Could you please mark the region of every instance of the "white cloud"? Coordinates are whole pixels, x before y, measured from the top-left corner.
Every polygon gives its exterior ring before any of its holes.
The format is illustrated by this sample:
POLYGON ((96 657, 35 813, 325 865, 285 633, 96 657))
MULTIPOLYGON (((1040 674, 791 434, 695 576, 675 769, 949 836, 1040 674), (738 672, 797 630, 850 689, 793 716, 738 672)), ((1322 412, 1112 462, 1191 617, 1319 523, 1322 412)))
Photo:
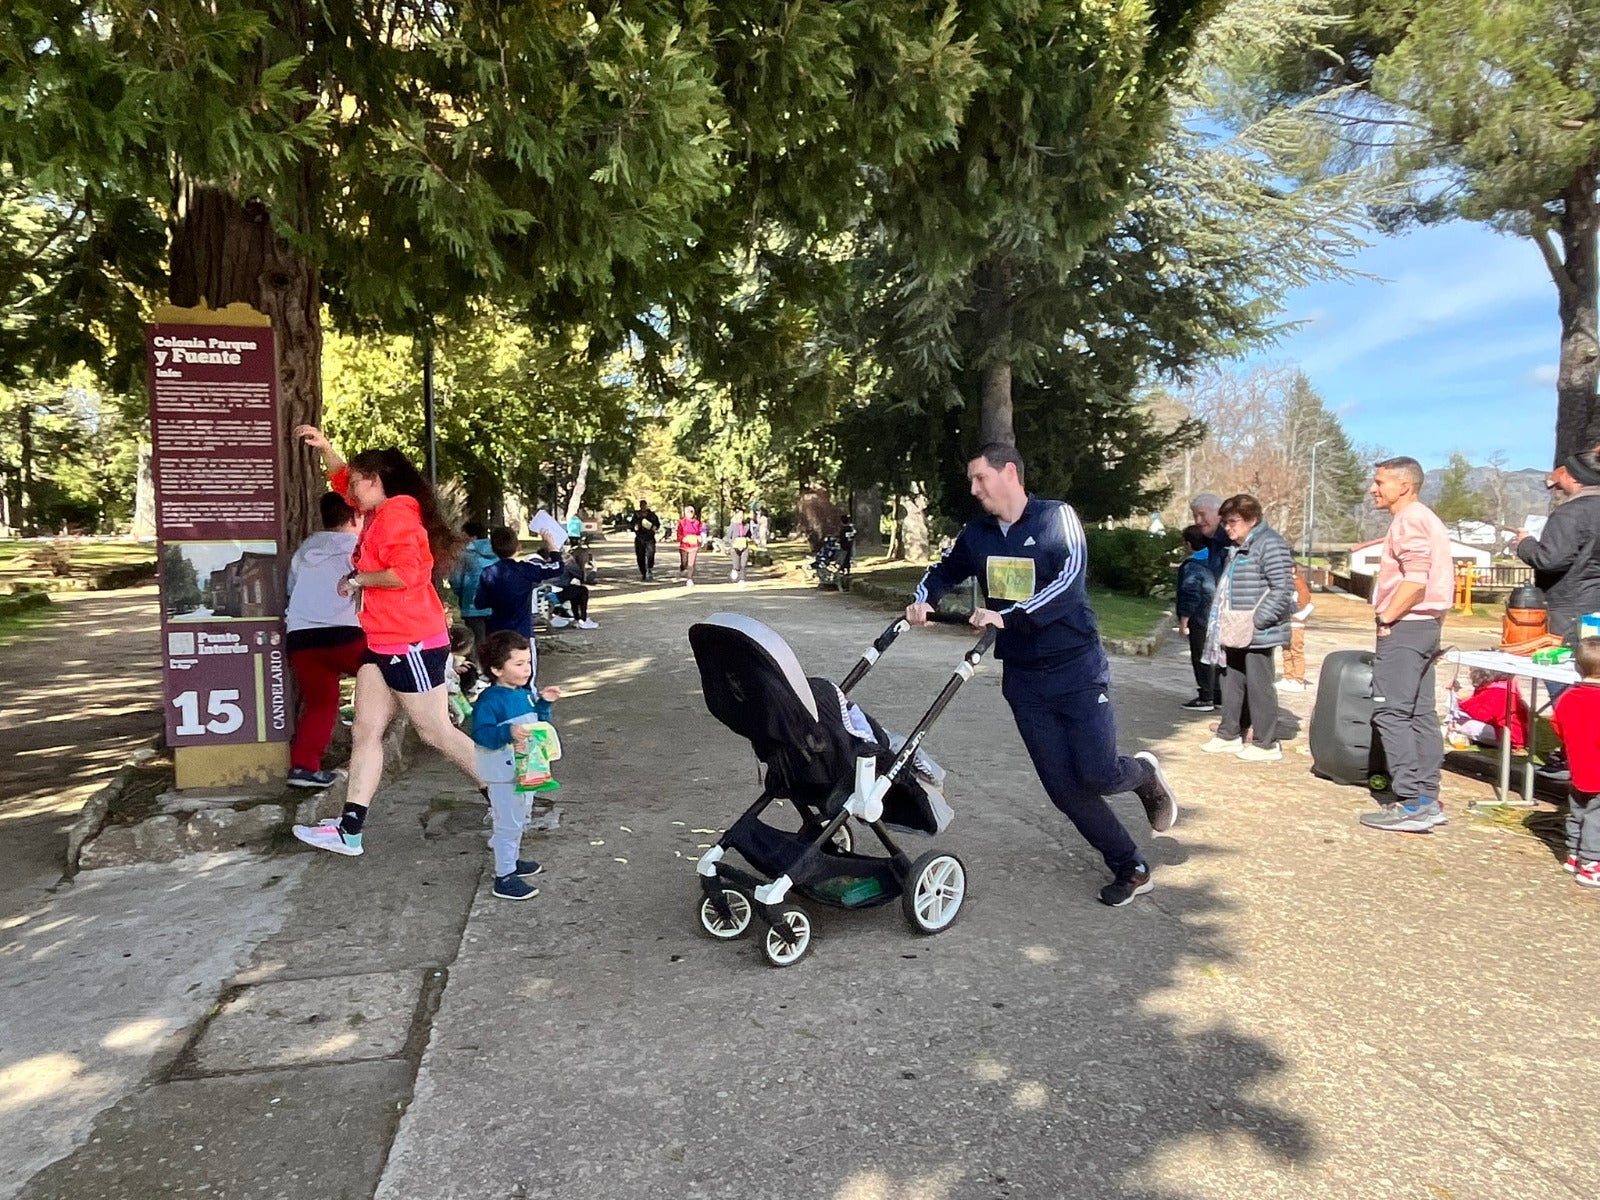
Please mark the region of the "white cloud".
POLYGON ((1557 365, 1553 364, 1541 364, 1531 369, 1523 376, 1522 383, 1528 387, 1550 387, 1556 384, 1559 372, 1557 365))

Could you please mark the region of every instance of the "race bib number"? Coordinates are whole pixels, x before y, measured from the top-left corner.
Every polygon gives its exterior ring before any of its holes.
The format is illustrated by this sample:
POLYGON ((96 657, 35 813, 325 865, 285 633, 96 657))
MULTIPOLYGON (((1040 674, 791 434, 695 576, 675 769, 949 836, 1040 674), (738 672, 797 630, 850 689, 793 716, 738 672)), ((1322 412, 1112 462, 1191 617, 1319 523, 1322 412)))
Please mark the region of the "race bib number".
POLYGON ((1031 598, 1035 591, 1035 562, 1029 558, 996 556, 987 559, 987 593, 992 601, 1020 602, 1031 598))

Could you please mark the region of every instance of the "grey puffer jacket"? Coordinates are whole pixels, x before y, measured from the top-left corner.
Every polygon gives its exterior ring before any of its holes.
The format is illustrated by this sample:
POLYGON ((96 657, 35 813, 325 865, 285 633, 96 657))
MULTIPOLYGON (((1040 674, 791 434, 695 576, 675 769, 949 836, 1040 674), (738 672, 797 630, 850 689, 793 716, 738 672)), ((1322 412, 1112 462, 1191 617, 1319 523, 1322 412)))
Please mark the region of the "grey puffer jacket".
POLYGON ((1292 551, 1283 537, 1263 522, 1257 525, 1242 544, 1233 547, 1217 591, 1213 609, 1213 627, 1217 625, 1216 615, 1224 605, 1234 609, 1249 609, 1261 600, 1254 617, 1256 631, 1250 649, 1267 649, 1289 645, 1291 637, 1290 615, 1298 608, 1292 551))

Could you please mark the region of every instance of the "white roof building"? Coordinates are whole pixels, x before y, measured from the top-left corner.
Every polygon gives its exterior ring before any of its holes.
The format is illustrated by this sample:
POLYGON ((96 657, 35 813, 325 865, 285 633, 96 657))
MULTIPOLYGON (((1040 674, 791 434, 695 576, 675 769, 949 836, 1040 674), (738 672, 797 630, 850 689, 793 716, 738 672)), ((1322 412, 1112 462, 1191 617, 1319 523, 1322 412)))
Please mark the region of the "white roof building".
MULTIPOLYGON (((1350 572, 1375 576, 1382 553, 1383 539, 1378 539, 1350 548, 1350 572)), ((1488 568, 1493 564, 1490 550, 1451 537, 1450 542, 1452 559, 1456 561, 1470 560, 1476 567, 1488 568)))

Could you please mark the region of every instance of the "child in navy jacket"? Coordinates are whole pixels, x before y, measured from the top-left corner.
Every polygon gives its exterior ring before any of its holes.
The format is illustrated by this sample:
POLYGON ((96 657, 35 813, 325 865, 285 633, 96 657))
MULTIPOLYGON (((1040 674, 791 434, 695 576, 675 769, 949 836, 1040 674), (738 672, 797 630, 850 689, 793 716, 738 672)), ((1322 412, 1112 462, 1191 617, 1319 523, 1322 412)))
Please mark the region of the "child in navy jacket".
POLYGON ((1191 662, 1197 686, 1197 696, 1182 706, 1192 711, 1213 711, 1220 699, 1218 689, 1218 668, 1202 661, 1210 613, 1217 582, 1212 567, 1210 541, 1196 524, 1183 529, 1183 540, 1190 554, 1178 568, 1175 610, 1180 633, 1189 639, 1191 662))
POLYGON ((531 814, 532 793, 518 793, 515 784, 514 752, 525 747, 534 722, 549 720, 553 703, 561 692, 552 686, 536 694, 530 690, 533 666, 530 641, 518 633, 507 630, 491 634, 480 648, 480 658, 492 684, 479 695, 473 712, 471 735, 477 747, 477 769, 487 788, 494 828, 489 843, 496 863, 492 896, 510 900, 528 900, 539 894, 527 881, 544 869, 536 861, 519 858, 522 836, 531 814))

